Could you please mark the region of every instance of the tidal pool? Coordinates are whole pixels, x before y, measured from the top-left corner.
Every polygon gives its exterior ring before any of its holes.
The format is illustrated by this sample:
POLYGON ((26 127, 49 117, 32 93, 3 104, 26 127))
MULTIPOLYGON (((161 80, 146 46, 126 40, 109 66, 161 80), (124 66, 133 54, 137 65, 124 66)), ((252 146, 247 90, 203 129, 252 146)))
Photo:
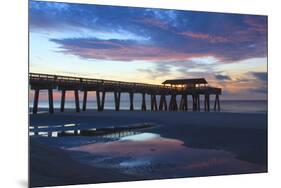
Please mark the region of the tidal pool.
POLYGON ((100 142, 85 144, 79 146, 64 148, 66 150, 79 152, 84 154, 74 156, 75 159, 83 163, 106 168, 116 168, 125 173, 135 175, 141 178, 147 179, 180 177, 201 176, 225 174, 248 173, 260 171, 265 167, 236 159, 234 154, 221 150, 189 148, 188 143, 184 145, 184 143, 180 140, 161 137, 160 135, 146 132, 138 134, 122 137, 117 140, 114 140, 106 142, 100 142))

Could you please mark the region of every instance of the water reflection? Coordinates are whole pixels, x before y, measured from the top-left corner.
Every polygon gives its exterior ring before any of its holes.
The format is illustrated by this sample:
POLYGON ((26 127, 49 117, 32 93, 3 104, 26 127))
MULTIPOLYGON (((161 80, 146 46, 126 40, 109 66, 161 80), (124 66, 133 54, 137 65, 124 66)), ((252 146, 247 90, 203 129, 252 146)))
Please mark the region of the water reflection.
POLYGON ((58 137, 60 133, 65 132, 70 134, 75 132, 75 130, 68 129, 72 127, 76 127, 80 124, 76 124, 72 123, 71 124, 57 125, 51 125, 53 126, 45 125, 39 125, 29 126, 29 136, 34 136, 51 137, 58 137))
MULTIPOLYGON (((29 134, 31 136, 54 137, 59 137, 80 136, 88 136, 99 137, 116 139, 129 136, 132 135, 138 134, 144 129, 152 127, 152 125, 147 123, 139 123, 141 124, 136 124, 132 125, 115 127, 97 128, 83 129, 77 124, 54 125, 52 126, 30 126, 29 129, 30 129, 29 134)), ((130 139, 130 137, 127 138, 130 139)))
POLYGON ((187 143, 177 139, 165 138, 158 134, 147 132, 152 125, 145 123, 115 127, 82 129, 78 124, 71 124, 48 126, 43 125, 30 127, 30 135, 40 137, 40 140, 51 145, 56 145, 71 152, 73 158, 83 163, 110 169, 116 168, 127 174, 132 174, 140 178, 152 179, 159 178, 184 177, 225 174, 244 173, 257 172, 266 171, 265 167, 238 160, 235 157, 232 153, 219 150, 189 148, 187 143))
POLYGON ((157 138, 160 138, 160 135, 151 133, 144 133, 140 134, 131 136, 127 136, 119 139, 122 140, 127 141, 125 140, 132 141, 145 141, 157 138))
POLYGON ((184 145, 182 141, 176 139, 164 138, 157 134, 149 133, 140 133, 142 134, 133 135, 121 138, 117 140, 104 143, 95 143, 74 147, 68 148, 68 150, 88 153, 93 157, 81 158, 77 157, 78 160, 96 166, 100 166, 120 169, 124 172, 130 174, 140 175, 146 178, 162 178, 186 176, 195 176, 212 175, 226 173, 237 173, 250 172, 263 169, 261 166, 237 160, 234 155, 228 152, 217 150, 201 149, 189 148, 184 145))

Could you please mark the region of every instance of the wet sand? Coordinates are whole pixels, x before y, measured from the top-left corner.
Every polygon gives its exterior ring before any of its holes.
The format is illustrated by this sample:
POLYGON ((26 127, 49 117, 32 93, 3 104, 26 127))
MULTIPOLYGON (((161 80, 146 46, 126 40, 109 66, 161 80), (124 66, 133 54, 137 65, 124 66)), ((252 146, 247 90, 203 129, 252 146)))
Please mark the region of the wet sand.
MULTIPOLYGON (((192 172, 189 176, 201 176, 227 174, 262 172, 267 172, 267 114, 246 114, 215 112, 208 113, 204 112, 158 112, 122 111, 118 112, 112 111, 97 112, 92 110, 87 112, 75 113, 71 112, 60 113, 56 113, 52 115, 42 113, 35 116, 31 115, 30 119, 31 125, 46 125, 53 126, 70 123, 76 123, 82 128, 97 128, 115 126, 121 126, 127 124, 151 122, 157 125, 144 131, 152 134, 159 135, 170 142, 155 142, 155 140, 150 140, 141 152, 149 151, 153 153, 152 157, 157 155, 157 151, 165 151, 166 155, 174 158, 177 156, 168 154, 178 151, 169 151, 166 146, 172 143, 180 151, 184 151, 186 156, 190 156, 194 155, 193 158, 187 159, 188 157, 177 159, 187 163, 181 170, 186 170, 192 172), (198 154, 206 156, 200 162, 191 160, 198 154), (217 160, 219 156, 227 156, 222 160, 217 160), (163 150, 161 150, 159 143, 164 144, 163 150), (206 159, 208 155, 210 160, 206 159), (214 165, 217 168, 213 170, 214 165), (208 166, 210 162, 212 166, 208 166)), ((70 156, 75 152, 86 152, 95 155, 104 154, 104 151, 108 150, 112 152, 116 149, 124 147, 128 148, 129 142, 123 142, 116 141, 110 142, 110 147, 103 148, 104 144, 101 143, 74 145, 65 150, 58 149, 60 146, 53 143, 45 143, 36 138, 31 138, 31 185, 60 185, 65 184, 88 183, 149 179, 144 175, 134 176, 137 174, 131 173, 124 173, 116 168, 108 168, 94 164, 88 165, 70 156), (59 171, 59 175, 55 174, 50 166, 56 166, 59 171), (58 155, 45 155, 52 152, 63 153, 58 155), (93 173, 97 168, 99 173, 93 173), (43 162, 49 165, 42 165, 43 162), (88 170, 80 170, 84 168, 88 170)), ((176 174, 176 172, 168 170, 166 174, 162 174, 153 178, 184 177, 189 177, 185 174, 176 174)), ((128 153, 118 153, 119 158, 127 156, 134 157, 138 157, 141 153, 135 156, 129 154, 135 151, 135 145, 134 144, 128 153)), ((169 165, 163 167, 159 167, 160 171, 155 170, 156 174, 171 168, 169 165)), ((132 164, 127 160, 119 163, 124 166, 132 164)), ((139 143, 142 147, 145 144, 139 143)), ((158 160, 162 158, 155 158, 158 160)))
POLYGON ((91 183, 102 183, 120 181, 126 181, 135 179, 135 177, 124 174, 114 169, 109 170, 104 168, 95 167, 79 163, 71 158, 69 154, 65 151, 61 149, 53 147, 49 147, 43 144, 38 143, 35 139, 31 139, 30 144, 30 183, 31 187, 51 186, 64 185, 84 184, 91 183))

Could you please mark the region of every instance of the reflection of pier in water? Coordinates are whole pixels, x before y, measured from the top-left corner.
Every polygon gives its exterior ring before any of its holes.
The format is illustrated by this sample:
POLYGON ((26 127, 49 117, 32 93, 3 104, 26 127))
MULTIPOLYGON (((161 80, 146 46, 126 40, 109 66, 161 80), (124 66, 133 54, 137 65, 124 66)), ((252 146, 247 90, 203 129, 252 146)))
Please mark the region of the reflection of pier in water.
POLYGON ((187 79, 167 80, 160 85, 116 81, 86 78, 73 77, 54 75, 29 73, 29 81, 31 89, 35 91, 33 107, 33 114, 36 114, 38 109, 39 94, 40 90, 48 90, 49 108, 50 113, 54 113, 53 94, 53 89, 58 89, 61 93, 61 102, 60 111, 63 112, 65 104, 65 95, 67 91, 73 91, 74 93, 76 112, 80 112, 79 97, 79 91, 83 92, 83 105, 82 110, 86 112, 87 102, 87 98, 88 92, 95 92, 97 100, 97 111, 104 111, 105 97, 106 93, 110 92, 114 94, 115 104, 115 110, 120 111, 120 105, 121 93, 129 93, 130 105, 130 110, 134 111, 134 94, 141 94, 142 98, 141 111, 147 111, 146 99, 146 95, 150 95, 151 111, 188 111, 188 97, 190 96, 192 100, 192 111, 200 111, 200 96, 204 96, 204 111, 210 111, 210 96, 215 95, 214 106, 214 110, 220 110, 220 106, 219 95, 221 95, 221 88, 210 87, 204 78, 187 79), (177 96, 181 97, 180 103, 177 102, 177 96), (170 100, 168 104, 166 97, 170 95, 170 100), (157 96, 161 96, 158 105, 157 96))
POLYGON ((125 126, 112 127, 100 128, 85 129, 81 129, 75 124, 71 124, 55 126, 34 126, 30 127, 30 136, 34 136, 53 137, 57 137, 78 136, 90 136, 108 138, 112 138, 114 139, 132 135, 139 134, 143 129, 150 128, 154 125, 150 123, 140 123, 142 124, 137 124, 125 126))

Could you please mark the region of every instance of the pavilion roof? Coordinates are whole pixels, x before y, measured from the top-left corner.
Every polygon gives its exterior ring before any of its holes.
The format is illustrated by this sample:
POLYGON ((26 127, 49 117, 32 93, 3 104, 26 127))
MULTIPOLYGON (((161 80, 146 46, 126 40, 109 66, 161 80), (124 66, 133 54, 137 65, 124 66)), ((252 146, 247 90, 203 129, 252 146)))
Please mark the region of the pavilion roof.
POLYGON ((207 84, 207 80, 206 82, 205 78, 193 78, 191 79, 181 79, 167 80, 162 83, 163 84, 179 85, 192 84, 207 84))

